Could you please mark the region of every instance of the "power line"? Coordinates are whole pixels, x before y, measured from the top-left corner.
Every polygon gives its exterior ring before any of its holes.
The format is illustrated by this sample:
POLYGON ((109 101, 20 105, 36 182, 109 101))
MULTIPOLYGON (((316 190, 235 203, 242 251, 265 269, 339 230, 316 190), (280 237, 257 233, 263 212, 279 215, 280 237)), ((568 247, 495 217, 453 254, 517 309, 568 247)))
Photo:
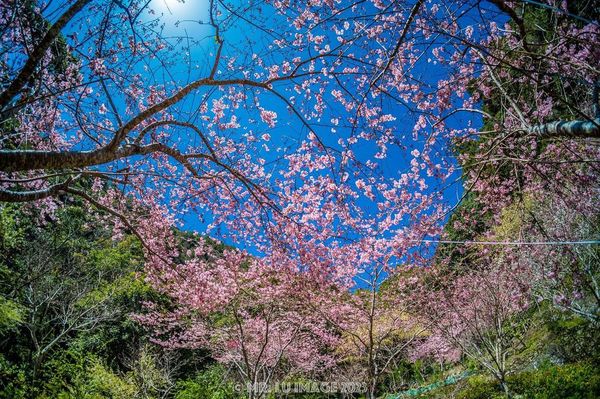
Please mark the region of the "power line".
POLYGON ((411 242, 423 243, 448 244, 477 245, 504 245, 527 246, 556 245, 595 245, 600 244, 600 240, 565 241, 532 241, 528 242, 518 241, 488 241, 458 240, 444 240, 424 239, 422 240, 411 240, 411 242))

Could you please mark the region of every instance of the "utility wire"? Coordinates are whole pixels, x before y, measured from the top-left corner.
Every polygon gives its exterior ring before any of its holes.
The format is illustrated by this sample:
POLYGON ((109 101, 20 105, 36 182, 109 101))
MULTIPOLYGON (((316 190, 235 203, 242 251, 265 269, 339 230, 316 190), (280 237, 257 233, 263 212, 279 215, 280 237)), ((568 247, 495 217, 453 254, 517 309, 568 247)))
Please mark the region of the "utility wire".
POLYGON ((409 240, 412 242, 422 243, 449 244, 476 245, 504 245, 527 246, 556 245, 596 245, 600 244, 600 240, 565 241, 536 241, 532 242, 512 241, 493 241, 451 240, 444 240, 424 239, 422 240, 409 240))

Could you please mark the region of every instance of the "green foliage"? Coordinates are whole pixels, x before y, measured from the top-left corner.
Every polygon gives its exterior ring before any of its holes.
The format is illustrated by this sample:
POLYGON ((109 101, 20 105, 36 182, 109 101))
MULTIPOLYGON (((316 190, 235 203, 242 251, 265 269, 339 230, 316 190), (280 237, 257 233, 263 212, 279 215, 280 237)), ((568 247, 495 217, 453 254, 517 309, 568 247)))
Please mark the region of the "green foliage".
MULTIPOLYGON (((483 213, 482 206, 478 200, 475 192, 468 192, 453 212, 448 221, 444 227, 444 234, 446 239, 459 241, 466 240, 474 240, 485 231, 490 221, 490 215, 483 213), (471 217, 472 219, 468 224, 468 229, 463 226, 465 217, 471 217), (472 215, 477 215, 474 219, 472 215)), ((436 262, 439 267, 447 267, 449 272, 460 272, 469 269, 470 265, 479 257, 473 247, 465 247, 464 245, 450 244, 439 246, 435 254, 436 262)))
POLYGON ((231 399, 244 398, 239 392, 236 392, 236 386, 231 382, 227 380, 226 371, 221 365, 210 365, 207 369, 197 374, 193 379, 182 381, 178 384, 178 389, 175 399, 195 399, 199 398, 208 399, 231 399))
POLYGON ((388 374, 384 380, 382 380, 377 390, 383 392, 387 391, 396 392, 404 391, 438 383, 445 380, 448 374, 448 370, 445 370, 439 363, 428 360, 418 359, 414 361, 410 361, 406 359, 400 359, 397 363, 392 372, 388 374))
POLYGON ((467 382, 465 386, 457 395, 457 399, 485 399, 502 398, 504 395, 496 381, 489 377, 485 376, 472 376, 467 382))
MULTIPOLYGON (((591 363, 576 363, 565 365, 547 365, 537 370, 526 371, 508 376, 507 381, 511 394, 514 398, 525 399, 590 399, 600 397, 600 374, 591 363)), ((419 397, 432 399, 437 398, 445 398, 450 396, 460 399, 496 399, 505 398, 506 395, 496 380, 488 376, 482 375, 471 376, 466 382, 454 387, 445 387, 419 397)))
POLYGON ((560 366, 553 366, 545 368, 541 370, 528 371, 513 375, 508 378, 508 384, 515 393, 521 395, 526 398, 537 399, 552 399, 556 398, 569 399, 590 399, 600 397, 600 373, 596 367, 587 363, 579 363, 560 366))
MULTIPOLYGON (((71 205, 57 211, 53 220, 41 226, 38 219, 17 206, 0 207, 0 315, 0 397, 53 398, 70 394, 81 385, 81 381, 94 381, 90 376, 84 377, 92 370, 107 381, 112 378, 107 371, 120 369, 123 376, 128 371, 123 362, 144 338, 140 327, 130 320, 130 314, 140 309, 142 300, 155 295, 144 282, 141 273, 143 257, 138 240, 129 234, 119 241, 112 240, 110 229, 97 227, 93 215, 81 206, 71 205)), ((83 392, 93 392, 96 396, 102 381, 97 380, 95 392, 88 387, 83 392)))
POLYGON ((600 327, 596 324, 575 316, 562 316, 546 322, 551 335, 551 340, 549 350, 551 354, 566 362, 576 362, 585 359, 596 364, 600 364, 600 354, 598 350, 600 346, 600 327))
POLYGON ((18 222, 18 214, 15 208, 11 206, 0 206, 0 257, 5 257, 8 252, 9 251, 18 247, 23 241, 23 235, 24 231, 18 222))
POLYGON ((124 377, 117 375, 114 371, 109 368, 99 359, 92 357, 87 362, 85 368, 78 373, 75 377, 72 385, 67 387, 67 389, 57 393, 56 397, 63 399, 127 399, 137 397, 138 389, 129 376, 124 377))
POLYGON ((26 372, 21 365, 12 363, 5 358, 5 356, 0 354, 0 399, 23 399, 28 398, 27 393, 26 372))
POLYGON ((528 317, 534 326, 526 338, 526 345, 529 349, 524 352, 523 363, 528 363, 539 366, 544 360, 556 363, 575 363, 584 361, 600 365, 600 354, 597 349, 600 345, 600 326, 590 321, 572 313, 562 312, 546 301, 541 303, 536 311, 529 312, 528 317))
POLYGON ((13 329, 22 321, 23 311, 21 307, 16 303, 8 299, 0 297, 0 335, 4 334, 13 329))

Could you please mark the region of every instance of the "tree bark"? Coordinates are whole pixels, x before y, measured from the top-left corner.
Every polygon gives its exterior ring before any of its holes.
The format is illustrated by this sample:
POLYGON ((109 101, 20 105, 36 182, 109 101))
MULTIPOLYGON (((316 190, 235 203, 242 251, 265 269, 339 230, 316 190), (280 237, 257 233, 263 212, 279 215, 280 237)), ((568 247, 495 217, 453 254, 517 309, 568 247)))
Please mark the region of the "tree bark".
POLYGON ((557 121, 533 126, 527 129, 527 132, 541 138, 553 138, 557 137, 574 138, 600 138, 600 118, 589 121, 575 120, 577 121, 557 121))

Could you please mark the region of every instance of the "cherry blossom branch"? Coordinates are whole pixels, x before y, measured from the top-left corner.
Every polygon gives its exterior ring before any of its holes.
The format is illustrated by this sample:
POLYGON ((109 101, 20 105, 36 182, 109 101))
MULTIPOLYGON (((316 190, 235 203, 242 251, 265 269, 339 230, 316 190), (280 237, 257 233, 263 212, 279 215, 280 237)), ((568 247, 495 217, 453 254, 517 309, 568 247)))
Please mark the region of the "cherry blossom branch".
POLYGON ((390 67, 394 61, 401 47, 408 32, 409 28, 420 9, 425 0, 418 0, 412 8, 410 13, 405 23, 404 27, 398 40, 395 47, 392 52, 389 56, 386 64, 371 83, 370 88, 377 83, 390 67))
POLYGON ((74 177, 70 177, 64 182, 50 186, 44 189, 28 191, 22 191, 0 190, 0 202, 25 202, 34 201, 58 195, 64 192, 73 181, 77 180, 79 176, 74 177))
POLYGON ((92 0, 78 0, 52 25, 43 38, 34 48, 24 66, 16 78, 13 79, 11 83, 0 95, 0 110, 3 110, 30 78, 38 64, 42 59, 47 51, 58 36, 60 32, 73 17, 87 4, 92 0))

